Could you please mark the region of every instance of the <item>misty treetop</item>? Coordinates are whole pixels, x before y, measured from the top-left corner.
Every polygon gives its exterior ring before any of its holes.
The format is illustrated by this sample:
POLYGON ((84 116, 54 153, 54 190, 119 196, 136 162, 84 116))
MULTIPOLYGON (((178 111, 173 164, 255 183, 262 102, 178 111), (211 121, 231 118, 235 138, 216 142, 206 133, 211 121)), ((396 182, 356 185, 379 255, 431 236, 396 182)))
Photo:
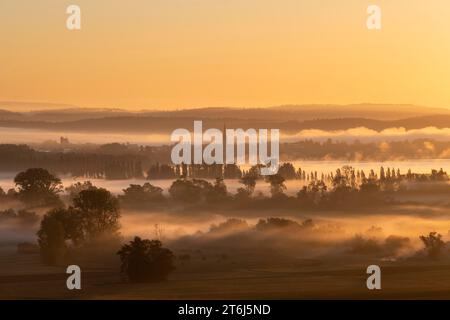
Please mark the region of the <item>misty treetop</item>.
POLYGON ((37 234, 42 256, 44 261, 49 264, 59 264, 65 261, 69 246, 75 247, 110 238, 118 237, 120 228, 120 213, 117 199, 106 189, 92 187, 81 191, 73 200, 73 204, 67 208, 59 208, 53 209, 47 212, 42 219, 40 228, 37 234))
POLYGON ((40 168, 30 168, 23 172, 18 173, 14 179, 14 183, 18 189, 18 197, 25 203, 31 206, 37 206, 56 205, 60 203, 58 195, 62 190, 62 185, 61 180, 44 169, 40 168))

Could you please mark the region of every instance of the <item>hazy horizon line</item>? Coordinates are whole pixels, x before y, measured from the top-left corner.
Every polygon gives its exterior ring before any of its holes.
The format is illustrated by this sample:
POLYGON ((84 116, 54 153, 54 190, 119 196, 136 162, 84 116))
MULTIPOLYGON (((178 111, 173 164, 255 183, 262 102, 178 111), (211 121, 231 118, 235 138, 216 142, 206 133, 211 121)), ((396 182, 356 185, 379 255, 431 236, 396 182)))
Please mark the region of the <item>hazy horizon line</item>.
POLYGON ((410 103, 369 102, 347 103, 286 103, 271 105, 261 106, 198 106, 172 107, 161 108, 155 107, 133 107, 129 108, 125 107, 97 106, 83 106, 74 104, 54 102, 29 101, 0 100, 0 110, 4 110, 12 112, 39 112, 65 110, 84 110, 88 111, 103 110, 134 113, 145 112, 172 112, 189 110, 212 109, 267 109, 281 107, 308 107, 317 106, 340 107, 346 107, 366 105, 369 106, 393 106, 414 107, 430 109, 438 109, 449 110, 450 107, 440 106, 432 106, 410 103), (7 104, 16 105, 8 108, 7 104), (15 109, 19 106, 20 110, 15 109))

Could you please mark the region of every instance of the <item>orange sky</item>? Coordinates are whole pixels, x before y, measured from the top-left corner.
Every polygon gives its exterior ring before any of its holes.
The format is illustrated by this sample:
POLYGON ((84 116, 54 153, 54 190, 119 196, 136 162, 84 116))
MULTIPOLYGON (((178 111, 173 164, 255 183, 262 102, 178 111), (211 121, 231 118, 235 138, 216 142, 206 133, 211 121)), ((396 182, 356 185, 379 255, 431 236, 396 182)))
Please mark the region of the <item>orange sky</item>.
POLYGON ((1 0, 0 5, 0 101, 58 102, 88 107, 117 107, 131 109, 151 108, 156 109, 209 106, 266 106, 283 104, 380 102, 385 103, 407 103, 450 108, 450 2, 446 0, 344 0, 135 0, 128 2, 121 0, 1 0), (366 9, 369 4, 379 4, 383 11, 383 27, 381 31, 366 30, 366 9), (68 31, 65 26, 66 6, 77 3, 82 9, 82 31, 68 31))

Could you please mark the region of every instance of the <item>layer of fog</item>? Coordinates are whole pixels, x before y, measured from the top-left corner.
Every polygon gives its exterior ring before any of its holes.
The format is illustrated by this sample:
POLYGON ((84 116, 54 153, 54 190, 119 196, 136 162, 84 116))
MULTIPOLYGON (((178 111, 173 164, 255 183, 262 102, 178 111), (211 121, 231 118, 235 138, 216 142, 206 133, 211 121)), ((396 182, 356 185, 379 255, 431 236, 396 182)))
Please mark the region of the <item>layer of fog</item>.
MULTIPOLYGON (((57 141, 61 136, 68 137, 72 143, 86 143, 101 144, 117 142, 124 143, 128 142, 143 145, 157 145, 170 144, 170 133, 157 133, 139 134, 88 132, 58 131, 51 131, 31 129, 9 128, 0 128, 0 143, 41 143, 47 141, 57 141)), ((295 134, 290 135, 284 134, 281 130, 281 142, 293 142, 308 139, 316 141, 324 141, 330 138, 336 141, 343 141, 350 142, 357 140, 362 142, 381 141, 394 141, 422 139, 447 140, 450 138, 450 128, 443 128, 429 127, 418 129, 390 128, 378 131, 362 127, 343 130, 334 130, 330 131, 326 130, 313 129, 303 130, 295 134)))
MULTIPOLYGON (((404 205, 396 211, 385 212, 381 209, 377 212, 367 212, 363 209, 359 212, 348 212, 338 211, 330 213, 306 212, 300 209, 298 213, 276 211, 264 212, 221 212, 215 213, 186 211, 181 208, 178 212, 174 209, 159 212, 122 210, 121 231, 124 240, 138 235, 145 238, 161 238, 163 242, 177 250, 211 249, 218 248, 224 252, 243 249, 254 250, 266 247, 291 255, 312 257, 355 252, 359 253, 372 250, 377 254, 390 256, 410 255, 422 247, 419 237, 433 231, 441 233, 446 241, 450 241, 449 233, 450 227, 450 213, 447 207, 408 205, 404 205), (300 224, 311 218, 313 227, 302 229, 275 229, 268 232, 256 232, 255 227, 259 220, 270 217, 282 217, 296 221, 300 224), (231 218, 245 219, 246 228, 230 226, 216 228, 231 218)), ((0 221, 0 245, 14 245, 24 241, 35 242, 38 223, 33 226, 24 226, 12 221, 0 221)), ((143 184, 146 180, 92 180, 94 185, 105 188, 116 194, 120 194, 130 184, 143 184)), ((418 161, 417 166, 421 168, 431 168, 442 167, 446 170, 450 169, 450 161, 418 161)), ((1 173, 0 178, 0 186, 5 190, 14 186, 14 173, 1 173)), ((304 183, 300 181, 292 180, 286 182, 287 194, 294 195, 304 183)), ((301 162, 303 170, 311 171, 315 168, 323 168, 325 162, 301 162)), ((172 180, 156 180, 151 182, 155 185, 162 187, 166 194, 172 180)), ((259 180, 255 191, 269 194, 269 184, 259 180)), ((228 191, 234 193, 240 185, 237 180, 226 180, 228 191)), ((0 203, 0 210, 11 208, 20 209, 20 203, 0 203)), ((62 177, 65 188, 77 181, 85 180, 62 177)), ((327 170, 332 170, 331 165, 339 167, 343 164, 338 161, 327 163, 327 170)), ((379 163, 361 163, 376 169, 379 163)), ((385 166, 399 168, 399 163, 395 162, 385 166)), ((407 165, 414 167, 414 162, 408 162, 407 165)), ((42 211, 36 212, 41 216, 46 212, 42 211)))
POLYGON ((362 142, 392 141, 413 140, 419 139, 446 140, 450 139, 450 128, 444 128, 428 127, 417 129, 411 129, 409 130, 402 127, 394 128, 389 128, 379 131, 374 130, 363 127, 357 127, 344 130, 334 130, 330 131, 326 130, 313 129, 303 130, 294 135, 284 135, 284 142, 292 142, 305 139, 310 139, 316 141, 325 141, 330 138, 336 141, 343 141, 350 142, 356 139, 362 142))
POLYGON ((126 213, 122 219, 122 233, 124 237, 130 238, 136 235, 147 238, 158 238, 179 250, 186 250, 190 252, 197 250, 218 250, 222 252, 257 251, 265 249, 269 249, 284 253, 291 256, 311 257, 330 256, 344 254, 372 254, 392 258, 411 255, 424 247, 418 236, 425 235, 432 231, 436 231, 444 236, 444 241, 450 241, 450 215, 443 212, 437 219, 435 215, 427 217, 420 217, 414 216, 414 208, 410 208, 412 215, 405 214, 373 214, 367 215, 363 212, 357 216, 343 212, 335 214, 331 217, 314 214, 303 217, 279 214, 279 216, 297 222, 298 226, 291 227, 269 228, 263 231, 257 228, 258 220, 278 215, 276 213, 258 217, 232 216, 237 219, 227 222, 230 217, 202 214, 196 215, 160 213, 126 213))
MULTIPOLYGON (((323 160, 319 161, 313 161, 309 160, 301 161, 291 161, 296 169, 300 168, 308 174, 312 172, 317 172, 319 178, 322 173, 326 175, 346 165, 351 166, 357 170, 364 170, 366 174, 372 169, 378 174, 381 166, 388 168, 400 169, 402 174, 406 174, 409 169, 415 173, 423 173, 430 174, 432 169, 438 169, 442 168, 445 171, 450 172, 450 159, 415 159, 417 160, 399 161, 386 161, 382 162, 368 161, 343 161, 337 160, 327 161, 323 160)), ((156 186, 163 188, 166 194, 173 180, 152 180, 148 181, 144 179, 111 180, 78 178, 65 176, 61 176, 64 187, 67 187, 74 183, 89 180, 96 186, 105 188, 115 194, 119 194, 131 184, 142 184, 149 182, 156 186)), ((0 172, 0 186, 4 191, 15 187, 13 180, 17 172, 0 172)), ((289 180, 285 182, 287 189, 286 193, 290 195, 295 195, 304 184, 304 182, 299 180, 289 180)), ((233 179, 231 180, 225 180, 229 193, 235 193, 238 188, 243 186, 237 180, 233 179)), ((258 181, 255 191, 265 194, 269 194, 270 186, 263 181, 258 181)), ((249 169, 245 166, 242 166, 243 169, 249 169)))
MULTIPOLYGON (((433 231, 443 234, 443 241, 450 241, 450 215, 446 209, 412 207, 405 207, 400 211, 382 212, 376 214, 363 212, 358 213, 336 212, 332 214, 265 212, 258 215, 250 215, 244 212, 213 214, 207 212, 171 211, 161 211, 155 212, 122 210, 121 225, 121 234, 124 242, 136 236, 152 239, 158 239, 177 252, 193 252, 198 251, 236 254, 248 251, 257 254, 274 251, 287 256, 308 258, 335 257, 341 255, 364 255, 382 258, 396 258, 402 256, 411 256, 423 247, 419 237, 433 231), (294 226, 282 227, 273 227, 262 229, 257 227, 259 220, 271 217, 285 218, 298 223, 294 226)), ((39 227, 39 222, 32 226, 25 226, 13 221, 3 221, 0 225, 0 246, 12 246, 24 241, 36 243, 36 232, 39 227)))

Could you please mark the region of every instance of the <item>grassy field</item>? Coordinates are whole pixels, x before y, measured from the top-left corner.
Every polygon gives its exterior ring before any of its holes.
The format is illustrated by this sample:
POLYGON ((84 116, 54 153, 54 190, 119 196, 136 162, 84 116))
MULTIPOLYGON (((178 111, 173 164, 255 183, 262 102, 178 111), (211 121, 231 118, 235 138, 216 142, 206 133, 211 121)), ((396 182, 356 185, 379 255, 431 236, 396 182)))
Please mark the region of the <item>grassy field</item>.
POLYGON ((69 291, 65 284, 67 275, 64 268, 42 267, 38 255, 18 255, 13 248, 3 248, 0 252, 0 299, 46 299, 50 298, 65 299, 345 299, 450 299, 450 261, 430 262, 408 259, 402 261, 381 263, 382 273, 382 289, 370 291, 366 287, 366 267, 376 261, 360 259, 340 259, 332 260, 278 259, 273 260, 257 257, 242 259, 238 257, 223 259, 212 257, 195 258, 187 262, 177 262, 177 269, 166 282, 143 284, 132 284, 125 282, 119 272, 118 261, 103 266, 82 262, 82 290, 69 291))

